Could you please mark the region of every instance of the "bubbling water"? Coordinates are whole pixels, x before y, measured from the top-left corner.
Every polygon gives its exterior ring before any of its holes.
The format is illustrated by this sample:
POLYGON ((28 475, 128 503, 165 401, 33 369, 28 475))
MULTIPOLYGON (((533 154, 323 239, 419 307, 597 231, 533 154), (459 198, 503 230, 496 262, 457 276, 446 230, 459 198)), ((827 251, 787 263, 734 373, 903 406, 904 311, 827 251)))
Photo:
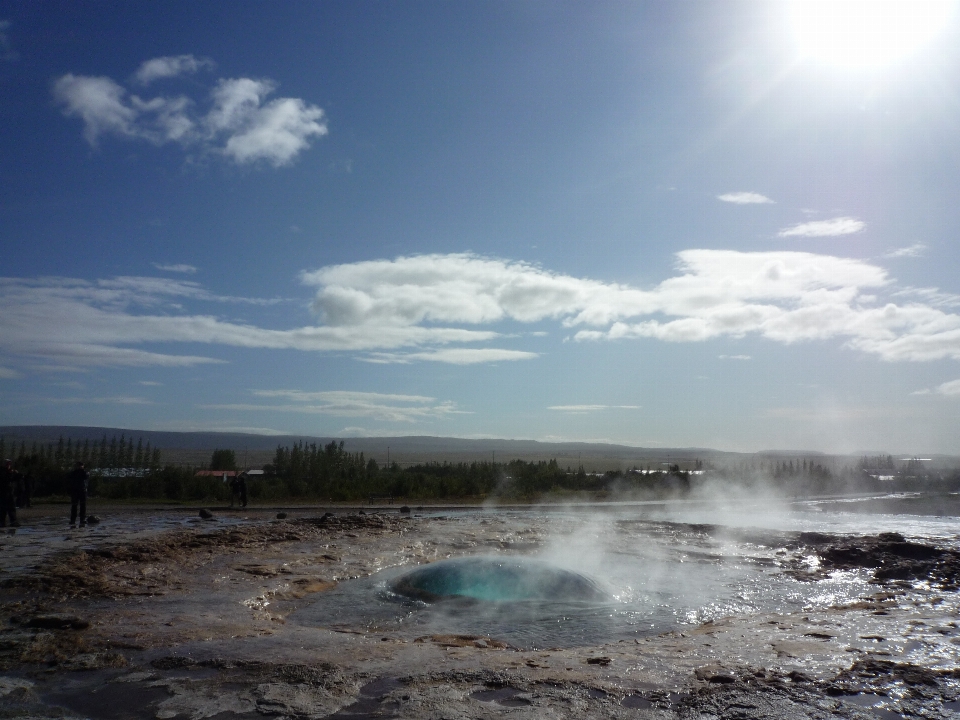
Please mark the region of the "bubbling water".
POLYGON ((490 602, 546 601, 581 601, 594 602, 612 599, 596 581, 582 574, 556 567, 544 561, 523 557, 465 557, 435 562, 403 575, 392 583, 392 590, 401 595, 430 603, 451 598, 462 598, 490 602))

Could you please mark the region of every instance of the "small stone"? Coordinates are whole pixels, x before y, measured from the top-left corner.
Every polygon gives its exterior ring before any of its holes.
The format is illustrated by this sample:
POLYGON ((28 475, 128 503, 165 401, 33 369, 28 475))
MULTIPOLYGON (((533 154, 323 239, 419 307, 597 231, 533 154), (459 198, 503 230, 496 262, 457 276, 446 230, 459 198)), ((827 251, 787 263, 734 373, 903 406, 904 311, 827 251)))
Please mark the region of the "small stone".
POLYGON ((399 512, 403 514, 407 514, 411 513, 411 508, 405 505, 400 507, 399 512))
POLYGON ((199 517, 206 520, 214 519, 214 515, 206 508, 202 508, 199 512, 199 517))
POLYGON ((286 519, 288 516, 286 512, 279 512, 275 515, 277 519, 286 519))
POLYGON ((604 666, 609 665, 612 661, 611 657, 603 656, 587 658, 585 661, 586 664, 595 665, 599 665, 604 666))
POLYGON ((102 521, 97 515, 91 515, 86 518, 86 523, 92 525, 98 524, 102 521))

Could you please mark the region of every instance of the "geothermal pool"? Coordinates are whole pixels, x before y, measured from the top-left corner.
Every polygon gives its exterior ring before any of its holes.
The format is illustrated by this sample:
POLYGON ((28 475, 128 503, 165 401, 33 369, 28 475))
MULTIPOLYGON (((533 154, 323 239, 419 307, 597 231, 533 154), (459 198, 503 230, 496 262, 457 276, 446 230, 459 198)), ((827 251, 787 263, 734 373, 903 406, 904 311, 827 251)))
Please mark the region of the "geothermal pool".
MULTIPOLYGON (((639 516, 634 508, 597 513, 534 510, 525 512, 477 511, 439 517, 438 533, 456 533, 460 552, 427 558, 435 562, 389 566, 370 576, 346 581, 291 618, 305 625, 350 631, 381 632, 409 639, 436 633, 470 634, 494 638, 522 649, 572 647, 633 640, 729 616, 821 610, 850 603, 877 590, 867 570, 836 571, 815 582, 797 580, 786 570, 816 569, 818 558, 796 543, 796 532, 825 532, 855 535, 888 532, 958 544, 957 525, 952 518, 823 510, 815 503, 787 509, 732 514, 703 508, 639 516), (473 564, 473 577, 450 579, 449 571, 419 583, 424 593, 404 591, 411 578, 448 565, 452 556, 462 569, 473 564), (597 593, 561 592, 550 586, 562 574, 585 580, 597 593), (436 590, 444 583, 473 585, 464 592, 436 590), (509 577, 490 572, 499 562, 510 568, 509 577), (524 591, 517 593, 518 575, 529 574, 524 591), (530 590, 539 582, 547 583, 543 591, 530 590)), ((920 584, 912 592, 927 592, 920 584)))
POLYGON ((623 718, 793 717, 798 718, 941 717, 960 707, 960 679, 956 677, 960 608, 960 496, 880 495, 793 502, 747 500, 591 505, 521 509, 487 508, 402 515, 390 507, 361 515, 358 508, 284 510, 301 517, 275 518, 277 508, 217 512, 216 521, 199 521, 195 510, 97 509, 105 521, 100 526, 67 531, 61 507, 27 511, 25 527, 0 537, 0 675, 0 703, 25 717, 250 717, 419 718, 426 717, 623 718), (885 584, 872 583, 874 568, 904 569, 878 551, 907 553, 896 557, 940 557, 935 567, 888 575, 885 584), (849 570, 837 553, 867 556, 864 570, 849 570))

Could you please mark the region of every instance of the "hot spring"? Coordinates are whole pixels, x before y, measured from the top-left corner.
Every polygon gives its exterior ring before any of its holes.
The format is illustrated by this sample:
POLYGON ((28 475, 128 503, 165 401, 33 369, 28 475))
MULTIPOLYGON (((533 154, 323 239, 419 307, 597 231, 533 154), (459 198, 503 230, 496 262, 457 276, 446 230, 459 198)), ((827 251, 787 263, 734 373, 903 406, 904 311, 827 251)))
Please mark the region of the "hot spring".
POLYGON ((642 518, 634 511, 601 515, 542 511, 476 511, 429 518, 410 541, 399 537, 394 551, 377 560, 382 570, 360 578, 335 578, 340 584, 289 618, 304 625, 354 632, 379 633, 407 640, 430 634, 463 634, 487 636, 521 648, 573 647, 635 639, 724 617, 823 609, 851 602, 877 591, 866 570, 838 571, 817 582, 802 582, 785 571, 790 567, 820 562, 812 553, 787 541, 786 529, 862 533, 892 531, 941 537, 950 528, 940 528, 936 519, 803 510, 767 518, 751 513, 751 530, 725 526, 698 513, 696 518, 642 518))
POLYGON ((392 591, 407 597, 428 602, 435 602, 447 599, 469 599, 487 602, 608 601, 612 599, 594 580, 582 574, 556 567, 544 561, 522 557, 467 557, 440 561, 412 571, 396 579, 391 585, 392 591))

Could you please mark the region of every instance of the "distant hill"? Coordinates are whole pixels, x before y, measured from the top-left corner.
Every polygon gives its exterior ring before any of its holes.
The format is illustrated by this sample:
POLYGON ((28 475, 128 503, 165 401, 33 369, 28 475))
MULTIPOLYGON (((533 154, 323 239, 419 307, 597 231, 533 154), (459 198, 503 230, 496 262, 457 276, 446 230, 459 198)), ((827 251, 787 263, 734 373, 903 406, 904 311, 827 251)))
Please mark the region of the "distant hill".
MULTIPOLYGON (((383 464, 388 458, 403 465, 434 461, 466 462, 495 459, 500 462, 518 459, 529 461, 556 459, 561 465, 575 467, 580 463, 589 471, 648 466, 653 468, 662 463, 690 463, 696 460, 726 462, 758 458, 769 462, 802 457, 829 459, 836 463, 856 462, 861 455, 883 455, 887 453, 875 452, 837 456, 811 451, 770 450, 757 453, 737 453, 704 448, 646 448, 604 443, 576 442, 544 442, 529 440, 487 439, 423 436, 374 437, 323 437, 300 435, 264 435, 244 433, 151 431, 127 428, 37 425, 33 426, 0 426, 0 433, 9 447, 12 442, 41 443, 57 442, 60 437, 92 441, 124 435, 138 439, 162 450, 164 461, 197 466, 209 462, 213 449, 231 449, 236 452, 238 461, 247 466, 260 466, 270 462, 278 445, 289 446, 297 442, 324 444, 342 441, 349 452, 361 452, 383 464)), ((960 457, 926 454, 927 466, 933 468, 960 468, 960 457)))
POLYGON ((742 454, 699 448, 641 448, 615 444, 576 442, 549 443, 529 440, 471 439, 423 436, 340 438, 292 435, 262 435, 242 433, 152 431, 127 428, 60 426, 0 426, 0 433, 9 448, 11 442, 42 443, 57 442, 60 437, 92 442, 123 435, 143 440, 162 450, 165 460, 195 464, 207 462, 212 451, 219 448, 233 449, 240 460, 252 465, 269 462, 277 446, 288 446, 298 442, 323 444, 342 441, 349 452, 361 452, 383 463, 388 459, 405 465, 416 462, 489 460, 506 461, 514 459, 533 460, 557 459, 560 464, 575 466, 582 462, 586 469, 640 466, 737 457, 742 454))

